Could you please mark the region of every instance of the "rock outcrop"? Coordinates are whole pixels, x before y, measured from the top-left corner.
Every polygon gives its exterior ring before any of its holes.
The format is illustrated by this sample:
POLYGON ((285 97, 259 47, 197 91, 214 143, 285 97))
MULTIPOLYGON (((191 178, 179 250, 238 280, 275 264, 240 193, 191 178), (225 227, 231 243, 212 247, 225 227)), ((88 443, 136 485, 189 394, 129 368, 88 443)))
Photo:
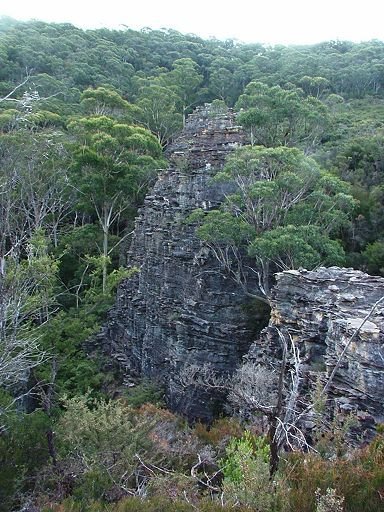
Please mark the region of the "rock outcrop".
POLYGON ((327 395, 330 404, 337 411, 344 413, 353 413, 360 422, 359 434, 370 436, 376 423, 384 423, 384 279, 351 269, 331 267, 321 268, 316 271, 288 271, 277 274, 275 287, 273 291, 271 318, 269 324, 251 348, 247 357, 262 364, 266 362, 271 363, 280 351, 280 343, 278 331, 291 338, 300 351, 302 366, 302 384, 304 389, 319 378, 324 386, 337 365, 337 369, 331 382, 327 395))
POLYGON ((118 290, 117 301, 99 338, 122 367, 127 379, 137 376, 155 379, 165 386, 169 407, 190 417, 209 421, 220 406, 220 399, 211 392, 198 391, 182 386, 179 378, 181 370, 187 365, 209 363, 219 372, 230 373, 235 369, 253 341, 258 324, 265 326, 265 312, 255 310, 252 326, 247 311, 253 307, 250 301, 232 281, 222 276, 216 260, 195 234, 195 227, 185 220, 195 208, 209 209, 217 206, 228 191, 223 185, 211 184, 211 178, 223 165, 227 154, 245 142, 245 136, 237 125, 233 112, 213 116, 207 106, 196 110, 189 118, 182 134, 166 151, 170 167, 161 173, 153 189, 147 197, 136 221, 134 237, 127 258, 130 265, 137 266, 140 270, 134 278, 124 282, 118 290))
POLYGON ((325 383, 341 354, 343 354, 328 393, 340 411, 355 411, 364 427, 371 432, 375 423, 384 421, 384 344, 383 321, 384 302, 372 307, 384 294, 384 279, 370 276, 350 269, 322 268, 316 271, 290 271, 277 274, 272 299, 272 314, 268 325, 268 313, 258 303, 252 302, 234 282, 221 273, 216 259, 195 234, 195 226, 188 222, 188 217, 195 208, 211 209, 220 204, 228 190, 228 185, 212 183, 211 177, 223 166, 227 154, 247 141, 231 111, 213 117, 207 106, 196 110, 189 118, 182 134, 167 150, 169 168, 161 173, 153 189, 147 197, 136 221, 135 232, 127 258, 130 265, 139 267, 139 273, 119 286, 116 303, 98 339, 123 370, 127 385, 137 377, 155 379, 164 385, 169 407, 194 419, 211 420, 221 407, 222 396, 200 387, 184 386, 180 377, 184 369, 190 365, 211 365, 216 374, 230 375, 240 365, 243 356, 262 364, 279 363, 280 346, 277 329, 291 337, 300 349, 302 364, 302 385, 303 393, 319 377, 325 383))

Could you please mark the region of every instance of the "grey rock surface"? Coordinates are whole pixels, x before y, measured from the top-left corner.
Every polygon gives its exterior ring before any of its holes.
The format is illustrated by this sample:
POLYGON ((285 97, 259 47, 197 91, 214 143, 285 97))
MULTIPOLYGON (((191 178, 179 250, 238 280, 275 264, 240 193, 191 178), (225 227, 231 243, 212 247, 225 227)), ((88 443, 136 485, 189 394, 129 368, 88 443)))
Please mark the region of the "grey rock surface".
POLYGON ((328 391, 329 404, 336 411, 347 413, 354 413, 360 422, 360 434, 372 434, 375 424, 384 422, 384 300, 384 278, 369 275, 354 269, 331 267, 313 271, 299 270, 282 272, 276 275, 276 285, 273 290, 271 318, 269 324, 252 346, 247 357, 262 364, 275 358, 279 351, 278 329, 293 340, 300 350, 300 354, 303 365, 303 388, 309 387, 318 377, 325 386, 337 363, 338 367, 328 391))
POLYGON ((250 301, 232 280, 221 275, 217 260, 195 234, 195 226, 185 220, 195 208, 209 209, 218 206, 227 191, 224 185, 211 184, 211 177, 223 166, 226 156, 245 141, 245 136, 237 125, 234 112, 212 116, 207 106, 196 110, 189 118, 182 134, 167 150, 170 167, 161 173, 153 189, 148 195, 136 221, 134 237, 127 258, 130 265, 137 266, 140 270, 134 278, 125 281, 118 289, 117 300, 99 339, 123 369, 127 383, 136 376, 156 379, 165 386, 168 404, 172 409, 187 415, 191 419, 199 418, 209 421, 221 406, 221 397, 210 390, 205 391, 183 386, 179 378, 181 370, 188 365, 211 364, 217 372, 226 374, 235 371, 255 336, 254 325, 266 318, 264 311, 255 312, 253 326, 248 325, 250 301))
POLYGON ((198 108, 189 118, 182 135, 166 149, 170 168, 161 172, 154 187, 147 196, 136 220, 135 231, 127 259, 130 265, 138 267, 139 271, 134 277, 123 282, 118 290, 116 302, 98 339, 104 349, 118 364, 125 376, 125 384, 130 385, 138 376, 158 380, 165 387, 168 406, 192 419, 210 421, 222 406, 223 396, 208 389, 182 385, 182 370, 190 365, 211 365, 216 374, 231 375, 241 363, 243 357, 266 365, 274 361, 278 367, 281 351, 276 327, 286 333, 300 348, 303 372, 302 385, 304 394, 319 377, 325 384, 350 337, 355 336, 343 356, 329 391, 329 396, 337 410, 356 413, 363 429, 372 432, 375 423, 384 422, 384 327, 383 323, 384 303, 373 306, 384 294, 384 279, 350 269, 321 268, 316 271, 289 271, 277 274, 271 302, 272 310, 269 325, 265 309, 250 300, 238 286, 221 272, 216 259, 195 234, 195 226, 186 220, 196 207, 207 210, 217 207, 229 191, 228 186, 212 183, 211 177, 223 166, 226 156, 238 146, 246 143, 245 135, 238 126, 233 112, 213 116, 207 106, 198 108))

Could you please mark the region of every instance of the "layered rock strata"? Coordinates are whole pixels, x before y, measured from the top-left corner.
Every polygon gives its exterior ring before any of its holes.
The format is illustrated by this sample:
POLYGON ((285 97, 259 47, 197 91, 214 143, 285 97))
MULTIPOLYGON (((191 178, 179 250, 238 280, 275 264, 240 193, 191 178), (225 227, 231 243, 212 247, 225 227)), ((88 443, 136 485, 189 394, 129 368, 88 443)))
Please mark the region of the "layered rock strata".
POLYGON ((384 423, 384 279, 351 269, 331 267, 321 268, 316 271, 288 271, 277 274, 272 297, 272 307, 270 323, 252 346, 247 357, 262 364, 271 363, 281 351, 278 329, 300 349, 302 386, 304 390, 319 377, 324 386, 331 376, 336 365, 337 369, 331 381, 327 395, 329 405, 336 411, 353 414, 360 422, 359 432, 371 436, 376 423, 384 423))
POLYGON ((98 339, 110 356, 120 365, 128 385, 138 377, 145 377, 159 381, 165 387, 168 406, 192 419, 210 421, 220 409, 224 396, 199 386, 186 386, 181 376, 186 367, 210 365, 217 376, 232 374, 240 364, 243 356, 264 365, 279 367, 281 355, 280 331, 300 349, 301 367, 301 389, 304 397, 317 378, 325 385, 337 363, 337 370, 328 389, 328 397, 337 410, 345 413, 352 412, 359 418, 362 432, 372 433, 375 425, 384 421, 384 346, 383 321, 384 301, 378 302, 384 294, 384 280, 351 269, 323 268, 313 271, 289 271, 277 274, 271 301, 272 311, 268 326, 260 333, 260 329, 268 323, 266 312, 258 302, 252 302, 236 284, 222 273, 217 260, 195 234, 195 226, 188 222, 188 215, 198 207, 207 210, 217 207, 229 191, 226 185, 211 182, 213 175, 222 168, 227 155, 246 140, 232 111, 213 116, 208 106, 197 109, 190 117, 182 134, 167 150, 169 168, 162 172, 139 213, 131 246, 126 257, 129 265, 138 267, 139 272, 119 287, 116 303, 98 339))
MULTIPOLYGON (((167 150, 170 167, 161 173, 153 189, 147 197, 136 221, 134 237, 127 258, 130 265, 139 267, 139 271, 134 278, 126 281, 119 287, 116 303, 99 338, 122 367, 127 379, 137 376, 155 379, 165 386, 168 404, 172 409, 186 414, 190 419, 199 418, 209 421, 220 406, 218 394, 182 385, 179 376, 183 368, 189 365, 211 364, 217 372, 230 373, 236 368, 254 338, 253 327, 248 325, 249 300, 231 280, 222 276, 217 261, 195 234, 195 226, 188 223, 187 218, 195 208, 211 209, 219 204, 228 190, 224 186, 210 183, 212 176, 223 166, 226 156, 245 141, 244 135, 237 125, 233 112, 213 116, 207 106, 196 110, 189 118, 182 134, 167 150)), ((263 320, 264 313, 255 311, 255 323, 263 320)))

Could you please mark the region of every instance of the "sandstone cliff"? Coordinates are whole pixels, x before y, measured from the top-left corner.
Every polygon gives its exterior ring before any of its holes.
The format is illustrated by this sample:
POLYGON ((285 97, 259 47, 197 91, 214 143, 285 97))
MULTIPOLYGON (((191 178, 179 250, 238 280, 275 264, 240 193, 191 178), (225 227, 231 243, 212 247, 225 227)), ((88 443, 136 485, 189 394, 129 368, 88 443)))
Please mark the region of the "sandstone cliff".
POLYGON ((272 296, 272 308, 270 322, 252 346, 247 357, 262 364, 271 363, 279 352, 280 343, 277 330, 292 338, 293 342, 299 347, 302 364, 302 388, 305 390, 319 378, 324 386, 331 375, 336 364, 339 364, 327 393, 329 409, 343 413, 353 413, 360 422, 359 435, 370 437, 376 423, 384 423, 384 301, 379 300, 384 297, 384 279, 351 269, 331 267, 321 268, 316 271, 287 271, 276 275, 276 284, 272 296))
POLYGON ((211 419, 220 406, 220 397, 209 392, 184 389, 179 383, 179 374, 184 365, 210 363, 220 372, 231 373, 237 366, 253 340, 259 324, 265 326, 265 312, 254 311, 252 325, 249 325, 248 311, 253 305, 230 279, 225 279, 219 272, 218 263, 195 235, 195 226, 189 225, 186 219, 195 208, 209 209, 218 205, 226 192, 225 186, 211 185, 211 178, 223 165, 227 154, 246 140, 232 112, 213 116, 206 106, 197 110, 189 117, 184 132, 168 149, 169 168, 161 173, 152 191, 147 197, 136 221, 134 237, 127 258, 130 265, 136 265, 140 270, 136 277, 123 283, 118 290, 117 300, 101 336, 104 344, 123 369, 127 377, 142 376, 158 380, 165 386, 170 407, 193 418, 211 419))
MULTIPOLYGON (((215 259, 195 235, 195 227, 185 220, 195 208, 211 209, 219 205, 227 191, 224 185, 211 184, 211 178, 223 165, 227 154, 246 140, 232 112, 213 116, 207 106, 196 110, 189 118, 182 134, 167 150, 169 168, 161 173, 153 189, 147 197, 136 221, 135 234, 126 260, 140 269, 134 278, 126 281, 119 287, 116 303, 99 338, 110 355, 116 360, 126 376, 126 384, 138 377, 155 379, 164 385, 169 407, 193 419, 198 418, 209 421, 220 408, 223 397, 211 390, 181 386, 180 374, 185 366, 210 364, 217 374, 229 375, 240 365, 243 356, 265 364, 275 361, 278 367, 279 349, 276 327, 288 334, 299 347, 302 361, 302 387, 304 392, 318 376, 325 382, 347 342, 378 299, 384 295, 384 280, 349 269, 320 269, 316 272, 294 271, 278 274, 276 287, 273 292, 271 317, 268 325, 259 336, 260 331, 268 322, 268 316, 259 303, 252 303, 232 280, 222 275, 215 259)), ((379 304, 359 330, 343 357, 328 394, 339 410, 356 412, 364 428, 371 430, 375 422, 384 422, 383 393, 384 389, 383 304, 379 304)))

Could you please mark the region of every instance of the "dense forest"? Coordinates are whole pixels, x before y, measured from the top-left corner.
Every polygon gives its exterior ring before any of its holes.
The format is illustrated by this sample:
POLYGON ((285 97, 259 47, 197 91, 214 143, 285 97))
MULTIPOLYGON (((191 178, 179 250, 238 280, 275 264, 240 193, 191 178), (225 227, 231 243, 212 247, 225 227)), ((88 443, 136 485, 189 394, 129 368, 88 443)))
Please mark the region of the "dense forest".
POLYGON ((343 428, 335 421, 309 454, 291 453, 282 457, 277 472, 270 478, 268 441, 242 418, 223 417, 208 427, 200 424, 191 425, 165 408, 161 387, 145 381, 130 389, 123 389, 118 371, 101 356, 86 353, 86 341, 99 330, 120 281, 139 271, 124 260, 136 212, 160 170, 168 167, 163 152, 183 128, 187 116, 197 106, 209 101, 219 111, 234 107, 240 124, 248 131, 250 144, 236 152, 216 179, 238 181, 240 192, 229 197, 223 208, 203 216, 197 211, 200 238, 215 246, 231 243, 247 253, 263 271, 262 291, 267 298, 271 274, 277 270, 326 264, 348 266, 384 276, 384 42, 375 40, 357 44, 346 41, 331 41, 311 46, 267 46, 201 38, 169 30, 81 30, 69 24, 25 23, 2 17, 0 27, 0 511, 200 511, 234 510, 322 512, 382 510, 384 495, 384 437, 381 431, 370 445, 347 453, 343 428), (266 183, 251 179, 250 168, 270 173, 266 183))

